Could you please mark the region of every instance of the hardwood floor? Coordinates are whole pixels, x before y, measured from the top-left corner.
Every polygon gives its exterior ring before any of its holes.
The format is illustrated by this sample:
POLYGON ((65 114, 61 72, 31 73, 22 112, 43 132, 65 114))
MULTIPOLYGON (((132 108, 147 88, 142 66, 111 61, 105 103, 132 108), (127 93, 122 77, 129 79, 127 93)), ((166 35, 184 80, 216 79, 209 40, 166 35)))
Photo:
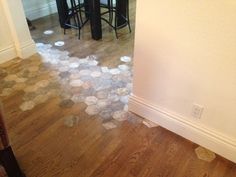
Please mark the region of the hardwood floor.
MULTIPOLYGON (((236 177, 236 164, 233 163, 217 155, 213 161, 209 162, 198 159, 195 149, 199 146, 159 126, 157 127, 149 128, 143 124, 141 118, 135 116, 124 121, 116 121, 117 128, 107 130, 102 125, 104 120, 97 115, 91 116, 85 112, 86 104, 82 103, 75 104, 69 107, 60 107, 60 96, 55 96, 27 111, 23 111, 19 108, 24 97, 24 91, 20 89, 7 96, 0 97, 4 105, 6 117, 6 123, 8 128, 12 146, 14 150, 20 165, 25 173, 27 177, 236 177), (75 115, 79 118, 71 125, 65 124, 65 116, 75 115)), ((78 40, 73 31, 64 36, 58 24, 57 15, 52 15, 32 22, 36 26, 36 30, 32 31, 32 35, 36 42, 40 42, 52 44, 60 39, 66 42, 63 47, 53 47, 62 50, 69 51, 70 56, 82 58, 92 54, 97 56, 101 66, 116 67, 122 63, 119 58, 122 56, 132 56, 134 37, 134 33, 128 34, 128 29, 121 30, 119 40, 116 39, 114 32, 110 31, 108 26, 104 24, 104 38, 100 41, 95 41, 91 39, 88 25, 82 31, 81 40, 78 40), (54 35, 44 35, 42 32, 49 29, 54 30, 54 35)), ((26 60, 16 59, 0 66, 10 74, 15 73, 27 67, 38 65, 42 65, 41 61, 42 57, 36 55, 26 60)), ((50 81, 50 68, 44 67, 45 73, 33 78, 26 82, 33 83, 35 79, 43 78, 50 81)), ((134 32, 135 8, 135 0, 131 0, 131 16, 132 28, 134 32)), ((0 72, 0 79, 7 77, 0 72)))

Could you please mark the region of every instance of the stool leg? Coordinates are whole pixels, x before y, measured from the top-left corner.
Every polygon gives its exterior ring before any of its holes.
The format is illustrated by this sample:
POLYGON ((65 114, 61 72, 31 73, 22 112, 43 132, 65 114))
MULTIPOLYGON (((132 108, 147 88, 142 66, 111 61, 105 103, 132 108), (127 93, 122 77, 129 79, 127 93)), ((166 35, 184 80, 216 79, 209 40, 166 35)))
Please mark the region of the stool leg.
POLYGON ((66 33, 66 28, 64 28, 64 31, 63 29, 64 32, 64 36, 66 33))
POLYGON ((5 149, 0 151, 0 160, 8 176, 9 177, 25 177, 25 176, 20 169, 13 152, 11 147, 7 147, 9 148, 5 148, 5 149))
POLYGON ((71 5, 72 7, 71 8, 72 14, 71 14, 73 17, 74 22, 76 26, 78 26, 77 23, 75 16, 75 11, 76 11, 75 7, 76 8, 75 2, 72 0, 71 1, 71 5))
POLYGON ((113 17, 113 1, 112 0, 108 0, 108 5, 109 17, 109 21, 112 25, 113 17))
POLYGON ((76 13, 77 23, 78 31, 79 29, 78 39, 80 39, 80 37, 81 31, 80 33, 81 27, 81 22, 79 18, 77 11, 76 13))
POLYGON ((129 18, 128 20, 127 24, 128 22, 129 31, 131 34, 131 28, 129 18))
POLYGON ((80 31, 81 29, 79 27, 79 31, 78 38, 80 41, 80 36, 81 32, 80 31))
POLYGON ((118 39, 117 28, 117 11, 115 11, 115 25, 114 26, 116 38, 118 39))
POLYGON ((79 10, 79 15, 81 23, 82 24, 83 24, 83 20, 81 10, 81 5, 80 0, 78 0, 79 10))
POLYGON ((126 9, 127 13, 127 21, 129 29, 130 34, 131 33, 131 29, 129 15, 129 0, 125 1, 127 2, 127 11, 126 9))
POLYGON ((65 26, 65 22, 68 17, 68 5, 66 0, 56 0, 57 7, 59 18, 60 26, 63 28, 70 28, 69 26, 65 26))

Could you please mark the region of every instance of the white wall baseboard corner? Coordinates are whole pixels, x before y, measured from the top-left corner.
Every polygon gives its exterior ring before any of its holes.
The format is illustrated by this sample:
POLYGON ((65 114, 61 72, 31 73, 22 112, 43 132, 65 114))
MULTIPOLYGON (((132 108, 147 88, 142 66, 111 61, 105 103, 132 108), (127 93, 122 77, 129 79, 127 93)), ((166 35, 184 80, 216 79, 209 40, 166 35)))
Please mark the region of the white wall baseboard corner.
POLYGON ((145 118, 150 120, 171 131, 189 140, 215 152, 220 155, 236 163, 236 143, 235 139, 226 136, 221 134, 222 133, 216 131, 197 123, 189 121, 160 108, 159 107, 148 102, 148 101, 134 95, 131 95, 129 103, 129 110, 145 118))
POLYGON ((29 40, 31 41, 25 42, 24 44, 20 44, 22 45, 18 48, 17 49, 17 56, 23 59, 25 59, 35 54, 36 52, 37 54, 35 42, 33 40, 29 40))
POLYGON ((16 46, 12 45, 10 46, 9 46, 5 48, 0 50, 0 64, 1 64, 17 57, 17 53, 16 52, 15 47, 16 46))

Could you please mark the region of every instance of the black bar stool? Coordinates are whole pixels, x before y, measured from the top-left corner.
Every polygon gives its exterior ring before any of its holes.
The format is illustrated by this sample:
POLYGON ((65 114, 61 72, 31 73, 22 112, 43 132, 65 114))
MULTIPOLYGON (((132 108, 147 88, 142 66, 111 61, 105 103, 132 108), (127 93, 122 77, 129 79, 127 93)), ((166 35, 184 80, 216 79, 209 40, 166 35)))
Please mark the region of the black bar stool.
POLYGON ((101 6, 102 8, 106 8, 109 10, 102 13, 101 12, 101 16, 105 15, 105 14, 109 13, 109 20, 105 19, 107 18, 101 17, 102 21, 103 20, 107 23, 115 30, 116 38, 118 38, 117 30, 125 27, 128 26, 129 30, 130 34, 131 33, 131 29, 129 15, 129 0, 100 0, 101 6), (113 21, 113 17, 114 19, 115 17, 114 22, 113 21), (113 16, 114 13, 114 17, 113 16))
POLYGON ((78 39, 80 39, 80 31, 84 25, 88 22, 89 19, 87 13, 88 13, 85 9, 85 5, 84 0, 69 0, 70 4, 70 8, 68 10, 68 15, 65 21, 64 26, 64 34, 66 34, 66 29, 69 27, 73 28, 78 30, 79 34, 78 35, 78 39), (83 18, 83 13, 84 15, 85 21, 83 18), (72 19, 73 21, 73 22, 71 21, 72 19))

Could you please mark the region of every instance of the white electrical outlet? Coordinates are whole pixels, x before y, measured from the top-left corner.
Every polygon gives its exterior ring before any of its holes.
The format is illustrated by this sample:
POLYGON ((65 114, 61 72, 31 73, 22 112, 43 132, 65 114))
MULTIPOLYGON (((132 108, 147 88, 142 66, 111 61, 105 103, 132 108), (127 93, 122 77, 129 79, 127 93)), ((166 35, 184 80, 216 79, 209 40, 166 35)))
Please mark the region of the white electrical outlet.
POLYGON ((202 115, 204 107, 200 105, 196 104, 193 104, 192 110, 191 114, 193 118, 195 118, 200 119, 202 115))

